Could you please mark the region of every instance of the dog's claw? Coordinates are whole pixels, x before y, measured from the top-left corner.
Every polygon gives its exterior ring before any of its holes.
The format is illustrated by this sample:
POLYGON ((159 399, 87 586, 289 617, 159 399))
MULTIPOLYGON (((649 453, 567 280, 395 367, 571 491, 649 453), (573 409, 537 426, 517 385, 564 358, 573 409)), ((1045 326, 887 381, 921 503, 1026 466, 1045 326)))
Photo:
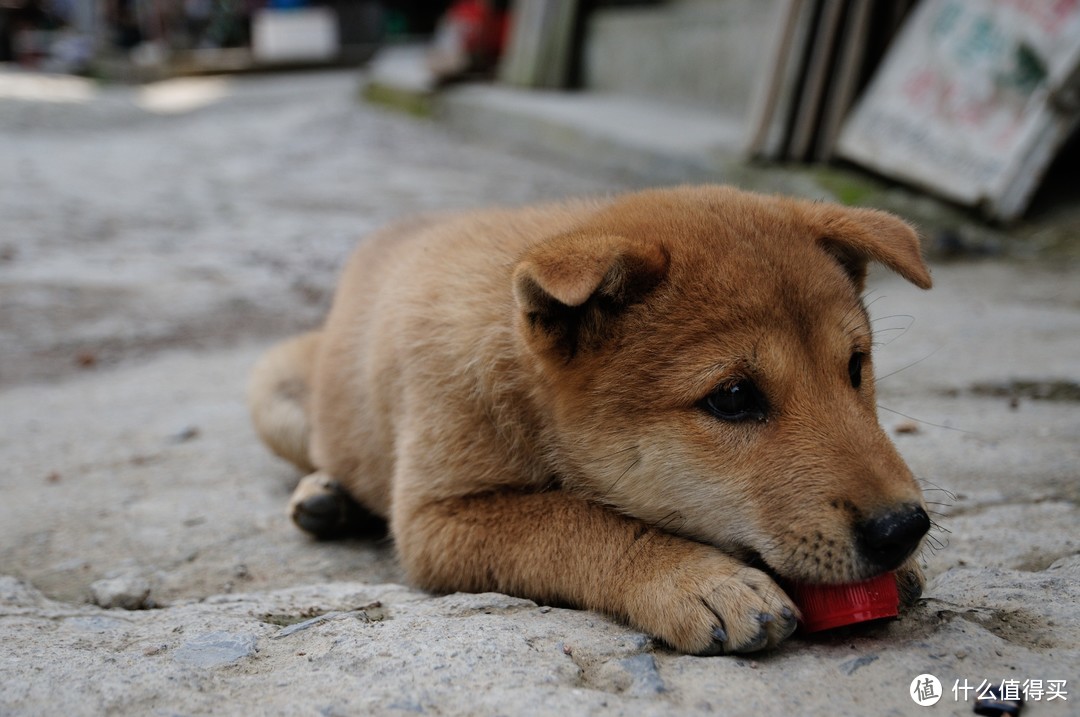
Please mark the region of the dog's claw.
POLYGON ((716 656, 726 654, 727 650, 724 645, 728 640, 728 634, 722 625, 717 625, 712 632, 712 641, 706 649, 698 653, 699 656, 716 656))
POLYGON ((730 650, 734 652, 742 653, 759 651, 767 646, 769 641, 769 636, 767 628, 763 622, 760 630, 755 637, 749 641, 734 647, 730 650))
POLYGON ((797 629, 798 622, 794 612, 790 608, 784 607, 779 611, 779 617, 770 613, 763 612, 756 615, 756 621, 760 626, 758 633, 751 639, 739 645, 728 647, 726 651, 736 653, 746 653, 758 651, 764 649, 770 645, 770 631, 773 644, 780 642, 790 636, 797 629))
POLYGON ((782 640, 786 639, 794 633, 798 625, 798 620, 794 613, 789 608, 784 607, 781 611, 780 615, 781 621, 779 632, 779 639, 782 640))

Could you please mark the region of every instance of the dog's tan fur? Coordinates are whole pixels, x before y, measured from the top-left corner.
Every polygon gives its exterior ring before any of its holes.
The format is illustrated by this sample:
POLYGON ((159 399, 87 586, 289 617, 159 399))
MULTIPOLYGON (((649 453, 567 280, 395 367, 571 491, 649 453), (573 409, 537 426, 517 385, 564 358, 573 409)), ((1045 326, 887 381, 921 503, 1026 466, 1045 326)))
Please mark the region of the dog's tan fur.
MULTIPOLYGON (((253 373, 251 397, 255 425, 272 450, 313 474, 300 492, 337 482, 364 508, 387 519, 407 575, 416 585, 435 591, 495 591, 604 611, 691 653, 759 649, 789 635, 796 607, 762 567, 785 579, 832 583, 869 578, 874 570, 858 551, 852 524, 898 504, 923 504, 918 484, 877 422, 870 360, 856 389, 847 370, 853 350, 870 356, 871 328, 860 298, 868 260, 876 260, 924 289, 931 285, 914 230, 887 213, 749 194, 721 186, 649 191, 601 200, 431 218, 397 225, 360 244, 345 271, 324 327, 270 351, 253 373), (764 420, 724 421, 706 412, 699 402, 712 391, 747 377, 769 398, 764 420)), ((897 573, 910 589, 922 584, 912 558, 897 573)))

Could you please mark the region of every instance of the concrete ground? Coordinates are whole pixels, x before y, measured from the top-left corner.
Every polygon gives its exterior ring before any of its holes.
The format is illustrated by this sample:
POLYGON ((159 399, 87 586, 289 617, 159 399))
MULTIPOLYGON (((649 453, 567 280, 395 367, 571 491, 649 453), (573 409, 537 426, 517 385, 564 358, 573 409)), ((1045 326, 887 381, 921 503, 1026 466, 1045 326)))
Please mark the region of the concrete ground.
POLYGON ((0 177, 0 567, 0 715, 393 714, 567 715, 776 714, 971 714, 975 686, 1013 680, 1031 689, 1026 715, 1076 715, 1080 694, 1080 284, 1068 253, 934 263, 935 289, 924 294, 891 276, 875 275, 869 297, 876 328, 881 420, 925 485, 937 525, 924 561, 930 578, 924 599, 899 620, 860 631, 791 640, 773 653, 744 658, 680 656, 603 617, 494 594, 430 596, 406 587, 385 537, 331 543, 310 542, 291 526, 282 511, 296 474, 261 448, 249 426, 243 401, 244 375, 262 348, 320 319, 341 262, 358 236, 393 218, 433 209, 508 203, 620 189, 626 179, 462 139, 436 124, 391 115, 356 102, 356 75, 336 73, 175 82, 148 92, 70 82, 42 85, 0 74, 0 147, 8 169, 0 177), (941 680, 943 698, 932 708, 919 707, 908 694, 913 680, 926 672, 941 680))

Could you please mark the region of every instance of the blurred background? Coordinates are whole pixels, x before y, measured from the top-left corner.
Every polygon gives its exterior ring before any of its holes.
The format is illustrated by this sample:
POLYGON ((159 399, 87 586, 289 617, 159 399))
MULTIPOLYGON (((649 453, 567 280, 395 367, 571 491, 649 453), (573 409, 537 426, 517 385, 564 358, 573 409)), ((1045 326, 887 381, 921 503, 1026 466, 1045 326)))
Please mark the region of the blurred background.
MULTIPOLYGON (((0 0, 0 62, 21 70, 78 74, 103 81, 144 83, 182 76, 368 65, 367 98, 426 114, 469 115, 461 124, 484 123, 475 114, 497 115, 482 131, 521 144, 537 144, 534 122, 553 113, 580 135, 601 124, 612 140, 646 156, 609 163, 657 181, 739 177, 731 162, 857 165, 868 175, 902 183, 974 210, 986 219, 1011 222, 1025 215, 1048 174, 1070 185, 1080 104, 1080 10, 1075 2, 917 0, 877 3, 866 0, 201 0, 0 0), (531 91, 431 101, 436 90, 461 81, 531 91), (505 121, 512 105, 526 127, 516 131, 505 121)), ((866 195, 865 187, 840 186, 842 196, 866 195)), ((578 157, 579 147, 542 147, 578 157)))

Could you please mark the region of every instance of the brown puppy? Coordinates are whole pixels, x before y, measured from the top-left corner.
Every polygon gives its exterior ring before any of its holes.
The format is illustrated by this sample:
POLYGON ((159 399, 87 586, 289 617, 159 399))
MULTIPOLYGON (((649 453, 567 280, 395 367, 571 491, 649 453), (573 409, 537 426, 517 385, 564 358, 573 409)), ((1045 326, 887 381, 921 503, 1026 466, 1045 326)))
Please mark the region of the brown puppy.
POLYGON ((820 582, 858 581, 897 568, 902 593, 913 599, 923 581, 913 557, 929 525, 918 484, 877 422, 871 364, 871 328, 861 299, 868 260, 878 261, 924 289, 932 283, 912 228, 886 213, 749 194, 722 186, 641 192, 612 199, 432 218, 392 227, 361 243, 345 271, 324 328, 272 349, 254 370, 250 401, 257 430, 272 450, 313 474, 302 481, 291 504, 296 522, 315 534, 331 534, 351 512, 353 502, 388 521, 402 562, 414 584, 433 591, 495 591, 607 612, 688 653, 744 652, 772 646, 793 632, 797 609, 773 578, 820 582))

